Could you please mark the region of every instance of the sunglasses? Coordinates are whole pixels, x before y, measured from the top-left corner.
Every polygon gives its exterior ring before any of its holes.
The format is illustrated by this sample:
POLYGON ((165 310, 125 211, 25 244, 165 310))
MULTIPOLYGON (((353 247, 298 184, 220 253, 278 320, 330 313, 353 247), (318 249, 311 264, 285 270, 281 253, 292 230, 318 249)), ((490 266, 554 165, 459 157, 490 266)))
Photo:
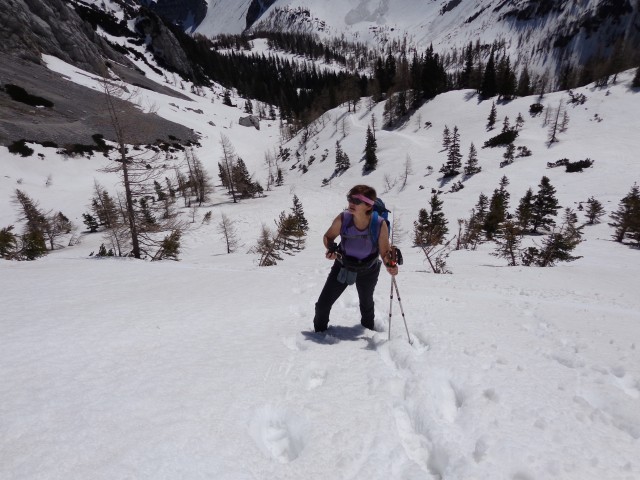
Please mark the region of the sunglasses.
POLYGON ((358 196, 348 195, 347 197, 347 201, 351 204, 356 205, 360 205, 364 203, 368 205, 373 205, 373 201, 368 199, 369 198, 361 199, 363 198, 358 198, 358 196))

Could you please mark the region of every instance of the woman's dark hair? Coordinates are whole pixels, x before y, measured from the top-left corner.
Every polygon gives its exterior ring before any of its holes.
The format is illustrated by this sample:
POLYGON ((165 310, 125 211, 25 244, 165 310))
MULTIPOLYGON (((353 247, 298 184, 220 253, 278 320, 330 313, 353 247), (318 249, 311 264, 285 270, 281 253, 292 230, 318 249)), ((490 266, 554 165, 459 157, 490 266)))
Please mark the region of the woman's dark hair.
POLYGON ((377 195, 376 190, 372 187, 365 185, 357 185, 352 187, 348 194, 349 195, 353 195, 360 194, 374 201, 377 199, 377 195))
MULTIPOLYGON (((357 185, 352 187, 348 193, 349 196, 354 195, 360 194, 366 197, 375 202, 377 198, 377 194, 375 189, 367 185, 357 185)), ((370 215, 373 211, 373 206, 366 212, 370 215)))

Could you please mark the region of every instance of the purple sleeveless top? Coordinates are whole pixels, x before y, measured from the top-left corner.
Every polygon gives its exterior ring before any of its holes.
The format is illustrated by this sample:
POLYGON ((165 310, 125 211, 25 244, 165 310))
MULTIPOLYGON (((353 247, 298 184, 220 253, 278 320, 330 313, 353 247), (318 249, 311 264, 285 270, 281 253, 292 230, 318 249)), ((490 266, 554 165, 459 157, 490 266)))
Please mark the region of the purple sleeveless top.
MULTIPOLYGON (((352 214, 345 210, 342 214, 342 224, 340 233, 342 250, 348 256, 362 260, 378 252, 378 246, 374 244, 370 232, 370 226, 363 230, 359 230, 355 225, 352 214)), ((378 232, 380 229, 383 218, 378 216, 378 232)))

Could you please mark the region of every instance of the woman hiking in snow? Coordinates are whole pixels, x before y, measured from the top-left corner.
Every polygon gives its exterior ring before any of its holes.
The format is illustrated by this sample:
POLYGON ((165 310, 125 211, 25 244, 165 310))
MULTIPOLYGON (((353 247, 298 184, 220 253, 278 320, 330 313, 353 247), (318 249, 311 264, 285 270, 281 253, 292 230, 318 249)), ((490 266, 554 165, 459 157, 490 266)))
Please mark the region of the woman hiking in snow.
POLYGON ((375 201, 377 197, 375 189, 366 185, 356 185, 347 194, 348 208, 336 217, 324 235, 323 242, 327 249, 325 257, 334 263, 315 307, 314 328, 316 332, 322 332, 327 329, 332 306, 348 286, 355 283, 359 298, 362 326, 370 330, 374 330, 374 306, 373 295, 382 263, 378 257, 382 259, 389 274, 395 276, 398 272, 398 265, 390 260, 392 251, 389 241, 389 228, 384 218, 373 214, 375 201), (342 237, 340 245, 336 245, 335 240, 338 236, 342 237))

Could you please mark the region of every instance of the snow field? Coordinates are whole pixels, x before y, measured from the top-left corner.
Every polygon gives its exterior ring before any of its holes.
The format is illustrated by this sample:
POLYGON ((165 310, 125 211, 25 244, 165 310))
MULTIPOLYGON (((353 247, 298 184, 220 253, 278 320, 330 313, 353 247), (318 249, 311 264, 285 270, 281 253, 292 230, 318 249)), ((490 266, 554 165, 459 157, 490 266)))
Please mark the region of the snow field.
MULTIPOLYGON (((397 279, 413 345, 409 345, 396 303, 388 342, 389 277, 382 272, 376 292, 376 333, 361 330, 356 290, 348 289, 334 307, 328 336, 312 333, 313 307, 330 267, 319 239, 344 205, 344 194, 354 183, 367 182, 376 187, 407 231, 439 183, 437 173, 426 175, 427 164, 437 171, 445 159, 440 146, 444 125, 460 127, 464 156, 473 138, 484 171, 465 182, 465 189, 442 196, 451 228, 472 209, 480 192, 490 195, 503 174, 509 176, 512 209, 529 186, 535 189, 542 175, 549 175, 562 206, 574 206, 594 194, 611 213, 640 174, 635 160, 638 95, 625 88, 629 73, 609 91, 584 88, 589 100, 582 108, 570 109, 570 131, 548 150, 541 118, 528 118, 528 107, 536 98, 519 99, 498 107, 499 118, 521 112, 527 122, 515 145, 527 145, 535 154, 500 170, 501 149, 481 150, 481 142, 496 134, 484 131, 490 105, 462 92, 450 92, 426 104, 419 113, 434 126, 417 130, 413 119, 397 131, 378 131, 380 169, 362 178, 359 161, 371 112, 381 121, 382 105, 347 116, 351 131, 342 141, 353 167, 326 187, 319 186, 333 171, 334 147, 341 134, 330 120, 309 145, 306 156, 329 150, 329 157, 302 174, 285 163, 286 185, 267 193, 267 198, 231 203, 219 187, 183 239, 182 261, 157 263, 87 258, 103 241, 100 234, 86 235, 78 246, 56 251, 36 262, 0 262, 0 477, 10 479, 214 478, 231 479, 361 479, 636 479, 640 454, 640 306, 637 296, 638 251, 613 243, 607 223, 585 228, 586 241, 577 248, 581 260, 547 269, 504 266, 485 244, 477 252, 455 251, 448 260, 453 275, 431 275, 421 253, 410 247, 409 233, 400 244, 406 260, 397 279), (306 249, 271 268, 257 268, 255 255, 247 254, 264 222, 270 226, 281 210, 289 210, 293 193, 299 196, 310 224, 306 249), (215 226, 223 212, 234 217, 243 246, 228 256, 215 226), (565 155, 574 160, 593 157, 597 164, 578 175, 545 166, 565 155), (405 189, 385 190, 385 173, 396 179, 408 154, 414 170, 405 189), (213 211, 212 223, 200 225, 205 211, 213 211), (593 123, 595 112, 605 120, 593 123)), ((23 188, 47 209, 60 209, 80 226, 96 178, 110 189, 118 180, 95 171, 106 161, 101 157, 64 160, 45 148, 46 159, 16 157, 1 148, 0 227, 15 222, 16 210, 8 201, 15 188, 23 188), (43 185, 49 173, 54 184, 43 185)), ((192 103, 149 93, 163 114, 203 133, 202 146, 196 151, 213 177, 217 174, 220 132, 226 134, 257 179, 265 178, 264 152, 277 147, 277 123, 257 131, 236 126, 242 112, 194 95, 192 103)), ((562 93, 547 95, 545 103, 556 106, 562 93)), ((59 65, 73 79, 88 78, 59 65)), ((331 112, 333 119, 346 114, 344 108, 331 112)))

